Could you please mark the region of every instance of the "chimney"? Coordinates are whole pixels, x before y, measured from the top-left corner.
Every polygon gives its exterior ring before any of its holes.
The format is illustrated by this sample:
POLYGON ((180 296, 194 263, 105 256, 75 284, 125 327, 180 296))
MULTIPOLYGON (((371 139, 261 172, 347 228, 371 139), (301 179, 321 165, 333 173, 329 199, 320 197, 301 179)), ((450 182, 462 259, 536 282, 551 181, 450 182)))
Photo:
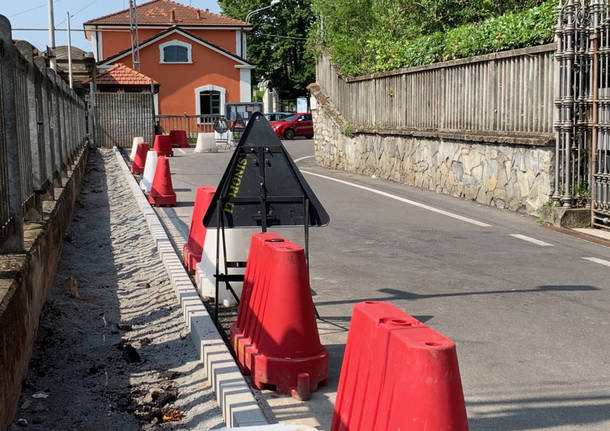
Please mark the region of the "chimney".
POLYGON ((176 23, 175 9, 172 9, 171 14, 171 23, 176 23))
POLYGON ((199 8, 197 11, 197 17, 198 19, 202 19, 201 15, 201 11, 199 8))

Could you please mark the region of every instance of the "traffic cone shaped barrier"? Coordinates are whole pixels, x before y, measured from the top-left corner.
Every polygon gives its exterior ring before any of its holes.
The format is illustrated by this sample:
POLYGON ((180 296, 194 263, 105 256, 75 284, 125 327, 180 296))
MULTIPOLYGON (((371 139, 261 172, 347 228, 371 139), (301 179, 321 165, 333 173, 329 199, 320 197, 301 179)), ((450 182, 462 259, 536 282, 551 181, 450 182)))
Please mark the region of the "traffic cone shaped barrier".
POLYGON ((338 388, 331 431, 387 431, 391 430, 434 431, 468 431, 468 425, 455 345, 451 340, 390 304, 381 302, 368 301, 356 304, 352 315, 338 388))
POLYGON ((266 253, 270 248, 264 246, 266 240, 283 241, 282 237, 274 233, 269 232, 252 235, 243 285, 236 323, 230 327, 231 344, 235 352, 242 370, 247 375, 252 367, 251 359, 254 348, 252 344, 253 335, 260 332, 260 322, 256 316, 261 313, 262 300, 266 291, 262 288, 254 290, 255 284, 265 287, 264 281, 268 276, 271 266, 264 263, 268 261, 266 253))
POLYGON ((197 143, 194 151, 199 153, 204 152, 216 152, 217 150, 216 146, 216 142, 214 138, 214 133, 206 133, 200 132, 198 134, 197 143))
POLYGON ((148 151, 146 155, 146 159, 144 167, 143 174, 140 184, 141 189, 146 193, 149 193, 151 189, 157 164, 158 157, 156 151, 148 151))
POLYGON ((157 152, 158 156, 164 156, 168 157, 174 155, 171 143, 171 138, 167 135, 155 135, 153 148, 157 152))
POLYGON ((176 195, 173 190, 169 161, 167 157, 163 156, 159 156, 150 192, 148 196, 148 201, 155 206, 176 206, 176 195))
MULTIPOLYGON (((198 290, 201 296, 205 298, 215 298, 216 288, 216 247, 217 235, 219 231, 215 228, 207 228, 205 237, 203 251, 200 262, 196 264, 195 277, 198 290)), ((253 228, 249 229, 245 228, 227 228, 224 230, 227 261, 238 261, 243 262, 247 260, 251 235, 260 229, 253 228)), ((226 307, 234 306, 237 303, 233 295, 226 287, 225 282, 219 283, 219 302, 226 307)), ((224 253, 222 243, 222 229, 221 232, 219 254, 220 272, 234 274, 244 274, 245 268, 231 268, 225 272, 224 263, 224 253)), ((243 283, 239 282, 231 282, 231 285, 239 298, 241 295, 243 283)))
POLYGON ((137 149, 131 168, 131 173, 137 175, 141 175, 143 172, 145 164, 147 154, 150 149, 150 145, 147 143, 139 143, 137 149))
POLYGON ((142 137, 134 137, 132 141, 132 146, 131 151, 129 157, 130 161, 133 161, 135 157, 137 151, 137 147, 139 143, 143 143, 144 142, 144 138, 142 137))
POLYGON ((196 264, 201 260, 204 243, 206 235, 206 228, 203 224, 203 219, 216 191, 216 187, 205 186, 197 188, 194 207, 192 215, 188 240, 183 249, 184 263, 189 274, 195 274, 196 264))
POLYGON ((173 147, 188 148, 190 147, 185 130, 172 130, 169 135, 170 137, 171 143, 173 147))
POLYGON ((304 249, 296 244, 271 234, 266 233, 253 235, 247 270, 247 276, 237 321, 231 328, 231 339, 241 367, 251 372, 253 384, 260 389, 267 385, 274 385, 277 392, 291 395, 305 401, 320 384, 326 384, 328 369, 328 352, 320 343, 305 261, 304 249))

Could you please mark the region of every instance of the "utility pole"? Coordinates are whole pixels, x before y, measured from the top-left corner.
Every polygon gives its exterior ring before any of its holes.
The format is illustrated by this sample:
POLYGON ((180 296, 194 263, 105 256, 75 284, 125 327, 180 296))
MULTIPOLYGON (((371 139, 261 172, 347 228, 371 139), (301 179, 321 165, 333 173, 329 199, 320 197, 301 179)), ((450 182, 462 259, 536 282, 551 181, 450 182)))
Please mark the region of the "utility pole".
POLYGON ((137 19, 136 4, 136 0, 129 0, 130 24, 131 43, 132 63, 133 69, 140 72, 140 60, 139 51, 138 32, 137 19))
POLYGON ((51 50, 51 54, 49 63, 51 69, 56 70, 55 45, 55 36, 54 19, 53 4, 53 0, 48 0, 48 10, 49 32, 49 42, 51 50))
POLYGON ((67 24, 68 46, 68 57, 69 79, 69 84, 70 88, 73 88, 73 78, 72 63, 71 46, 70 19, 70 15, 68 11, 67 13, 67 24))

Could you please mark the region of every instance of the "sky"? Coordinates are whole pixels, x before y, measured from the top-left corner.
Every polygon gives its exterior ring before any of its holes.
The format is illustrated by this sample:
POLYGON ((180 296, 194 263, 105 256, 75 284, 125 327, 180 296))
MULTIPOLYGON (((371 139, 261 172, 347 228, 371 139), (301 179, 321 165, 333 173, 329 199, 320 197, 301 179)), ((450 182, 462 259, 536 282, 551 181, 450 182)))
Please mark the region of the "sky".
MULTIPOLYGON (((54 0, 54 20, 56 29, 66 29, 66 13, 70 11, 71 29, 82 30, 84 21, 110 14, 128 8, 130 0, 54 0)), ((0 0, 0 14, 8 18, 13 28, 48 28, 48 0, 0 0)), ((49 43, 49 36, 47 31, 23 31, 13 30, 13 39, 27 40, 39 49, 44 50, 49 43)), ((216 13, 220 13, 220 8, 215 0, 173 0, 180 3, 216 13)), ((91 41, 86 40, 82 31, 76 32, 72 31, 72 44, 86 51, 92 51, 91 41)), ((55 38, 56 46, 67 45, 67 31, 56 31, 55 38)), ((141 4, 149 0, 136 0, 136 4, 141 4)))

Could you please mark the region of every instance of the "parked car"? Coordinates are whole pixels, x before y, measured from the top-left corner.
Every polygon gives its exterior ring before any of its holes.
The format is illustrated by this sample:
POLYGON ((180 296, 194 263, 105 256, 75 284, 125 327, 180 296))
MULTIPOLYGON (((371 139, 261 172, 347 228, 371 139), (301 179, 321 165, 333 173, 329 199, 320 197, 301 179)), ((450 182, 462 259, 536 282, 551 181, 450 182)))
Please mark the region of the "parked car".
POLYGON ((288 116, 295 114, 294 112, 268 112, 270 113, 265 113, 264 115, 269 122, 274 121, 278 121, 288 116))
POLYGON ((296 136, 303 136, 310 139, 314 136, 312 113, 297 113, 284 118, 278 121, 272 121, 270 124, 278 137, 288 139, 292 139, 296 136))

